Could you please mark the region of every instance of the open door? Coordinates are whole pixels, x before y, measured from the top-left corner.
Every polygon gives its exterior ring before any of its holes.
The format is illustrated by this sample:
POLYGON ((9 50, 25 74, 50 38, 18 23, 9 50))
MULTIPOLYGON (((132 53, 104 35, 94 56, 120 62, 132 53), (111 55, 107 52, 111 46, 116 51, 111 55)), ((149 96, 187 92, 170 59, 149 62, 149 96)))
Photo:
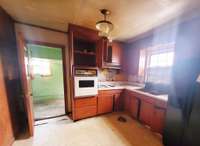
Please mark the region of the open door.
POLYGON ((26 110, 27 117, 28 123, 28 134, 29 136, 33 136, 34 132, 34 125, 33 110, 32 105, 33 107, 32 98, 32 94, 29 82, 30 79, 28 71, 28 63, 29 59, 27 49, 25 42, 25 40, 22 33, 18 33, 17 36, 18 54, 19 63, 20 67, 20 73, 22 88, 23 91, 22 94, 23 97, 26 110))

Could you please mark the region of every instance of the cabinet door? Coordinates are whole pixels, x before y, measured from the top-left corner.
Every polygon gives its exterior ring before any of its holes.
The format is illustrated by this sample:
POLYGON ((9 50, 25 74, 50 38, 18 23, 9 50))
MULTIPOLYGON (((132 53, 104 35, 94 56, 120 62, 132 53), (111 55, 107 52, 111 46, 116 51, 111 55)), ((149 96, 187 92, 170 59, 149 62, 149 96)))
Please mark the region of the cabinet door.
POLYGON ((122 101, 123 103, 122 98, 120 93, 116 94, 114 96, 114 111, 122 111, 123 109, 123 105, 122 101))
POLYGON ((112 64, 115 65, 120 66, 122 63, 122 48, 120 44, 116 42, 113 42, 112 45, 112 64))
POLYGON ((87 107, 77 108, 76 107, 74 118, 74 120, 77 120, 90 117, 95 116, 97 112, 97 110, 96 106, 85 106, 87 107))
POLYGON ((153 117, 152 126, 153 131, 157 132, 162 134, 163 132, 165 117, 166 113, 166 109, 159 107, 155 106, 154 109, 154 113, 153 117))
POLYGON ((152 126, 152 122, 154 111, 154 107, 152 103, 144 102, 146 101, 141 101, 141 105, 140 110, 139 120, 145 124, 151 127, 152 126))
POLYGON ((98 114, 108 113, 113 111, 113 97, 114 99, 113 94, 106 94, 104 95, 99 95, 98 98, 98 114))
POLYGON ((138 114, 139 104, 139 99, 138 99, 134 97, 130 97, 130 102, 129 107, 130 115, 135 118, 138 118, 138 114))
POLYGON ((127 91, 126 93, 125 91, 124 100, 124 110, 127 112, 131 111, 130 110, 130 96, 127 91))

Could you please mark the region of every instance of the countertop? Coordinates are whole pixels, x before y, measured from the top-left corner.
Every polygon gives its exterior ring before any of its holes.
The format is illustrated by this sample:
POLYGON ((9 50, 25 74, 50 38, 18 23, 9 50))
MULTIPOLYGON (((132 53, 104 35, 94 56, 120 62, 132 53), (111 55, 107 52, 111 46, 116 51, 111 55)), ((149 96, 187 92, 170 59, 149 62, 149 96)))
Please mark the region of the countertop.
POLYGON ((144 88, 142 87, 131 85, 117 85, 119 86, 109 87, 99 87, 98 90, 110 90, 125 89, 136 92, 140 94, 141 94, 154 98, 164 101, 168 102, 166 101, 168 101, 168 96, 167 94, 159 95, 154 95, 150 93, 138 90, 139 89, 144 88))

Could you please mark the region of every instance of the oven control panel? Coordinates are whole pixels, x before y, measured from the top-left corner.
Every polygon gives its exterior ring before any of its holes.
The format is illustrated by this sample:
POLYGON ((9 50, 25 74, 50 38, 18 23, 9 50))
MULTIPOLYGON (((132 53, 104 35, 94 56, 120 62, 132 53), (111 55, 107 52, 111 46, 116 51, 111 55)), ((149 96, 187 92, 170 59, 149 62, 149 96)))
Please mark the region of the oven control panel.
POLYGON ((75 69, 75 76, 97 76, 97 69, 75 69))

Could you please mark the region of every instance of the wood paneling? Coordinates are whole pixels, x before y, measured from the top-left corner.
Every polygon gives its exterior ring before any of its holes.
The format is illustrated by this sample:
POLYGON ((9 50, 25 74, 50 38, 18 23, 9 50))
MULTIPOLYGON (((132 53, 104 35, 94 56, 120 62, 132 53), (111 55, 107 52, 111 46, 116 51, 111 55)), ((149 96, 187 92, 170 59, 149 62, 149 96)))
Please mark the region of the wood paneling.
POLYGON ((0 146, 10 146, 13 141, 14 141, 14 137, 12 129, 11 115, 10 114, 8 98, 6 92, 4 77, 4 75, 2 65, 1 56, 0 59, 0 90, 0 113, 1 111, 0 120, 0 146))
POLYGON ((2 65, 4 76, 5 83, 6 87, 6 91, 8 99, 10 112, 14 135, 15 135, 16 138, 26 127, 26 117, 24 113, 24 110, 23 101, 20 95, 21 95, 21 87, 19 73, 19 67, 17 55, 17 51, 15 34, 14 27, 14 22, 10 16, 4 11, 0 8, 0 52, 2 61, 2 65))

